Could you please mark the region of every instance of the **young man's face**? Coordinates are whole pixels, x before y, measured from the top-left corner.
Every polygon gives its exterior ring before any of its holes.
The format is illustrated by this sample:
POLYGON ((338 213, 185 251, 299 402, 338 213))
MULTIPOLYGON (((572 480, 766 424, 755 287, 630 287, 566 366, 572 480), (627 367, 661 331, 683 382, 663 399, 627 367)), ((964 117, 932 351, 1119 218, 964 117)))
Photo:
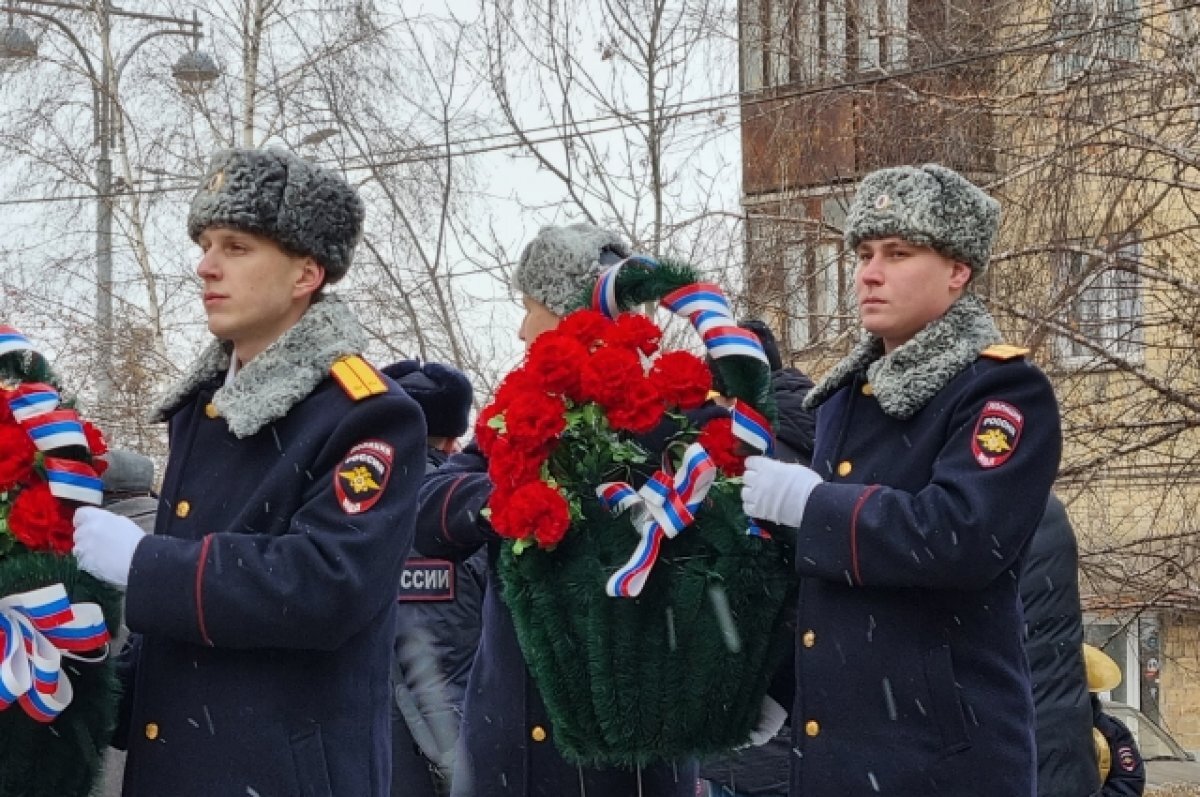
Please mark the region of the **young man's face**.
POLYGON ((530 347, 535 339, 544 332, 554 329, 560 322, 561 318, 544 305, 532 298, 523 294, 522 303, 525 309, 525 314, 519 329, 519 339, 525 344, 526 350, 530 347))
POLYGON ((198 240, 203 253, 196 272, 203 282, 203 301, 210 331, 218 338, 233 342, 238 358, 244 363, 270 345, 299 320, 324 278, 324 268, 310 258, 286 253, 272 239, 231 228, 211 227, 201 233, 198 240))
POLYGON ((855 278, 857 296, 862 325, 869 332, 882 338, 887 353, 909 340, 931 322, 942 316, 962 293, 971 275, 970 268, 926 246, 917 245, 896 237, 862 241, 857 248, 858 263, 855 278))

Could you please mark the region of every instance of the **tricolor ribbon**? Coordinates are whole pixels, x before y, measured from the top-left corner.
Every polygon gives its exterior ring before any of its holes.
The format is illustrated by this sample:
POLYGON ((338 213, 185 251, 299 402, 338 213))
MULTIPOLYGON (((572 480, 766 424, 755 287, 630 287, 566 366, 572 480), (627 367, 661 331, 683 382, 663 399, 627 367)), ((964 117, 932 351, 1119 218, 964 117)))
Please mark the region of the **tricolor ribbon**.
MULTIPOLYGON (((110 639, 100 607, 94 603, 71 604, 63 584, 55 584, 35 590, 11 595, 0 600, 0 711, 17 701, 31 718, 44 723, 52 722, 72 700, 73 692, 69 679, 62 670, 62 657, 81 658, 77 652, 102 649, 110 639)), ((108 653, 104 649, 99 657, 87 660, 102 660, 108 653)))
POLYGON ((41 383, 23 383, 10 392, 7 400, 11 411, 17 421, 24 421, 36 416, 49 412, 55 411, 58 407, 60 399, 58 392, 51 386, 41 383))
POLYGON ((59 448, 78 445, 87 448, 88 444, 82 423, 74 410, 56 410, 39 414, 21 421, 22 426, 40 451, 49 451, 59 448))
POLYGON ((606 269, 601 275, 593 288, 592 299, 592 308, 611 319, 615 319, 622 311, 620 307, 616 293, 617 278, 622 268, 631 263, 635 263, 650 269, 657 269, 659 264, 650 257, 642 255, 632 255, 606 269))
POLYGON ((672 538, 693 522, 695 513, 707 494, 717 475, 716 466, 702 446, 694 442, 685 452, 681 465, 673 478, 664 471, 659 471, 637 492, 624 482, 611 482, 600 485, 596 492, 603 505, 615 514, 632 509, 631 519, 640 536, 639 542, 628 562, 611 576, 606 585, 606 594, 615 597, 635 597, 639 595, 656 560, 663 538, 672 538))
POLYGON ((21 333, 13 327, 6 325, 0 325, 0 355, 8 354, 13 352, 31 350, 36 352, 36 349, 30 341, 21 333))
POLYGON ((62 500, 69 500, 96 506, 103 505, 103 483, 92 467, 82 462, 67 459, 46 457, 43 463, 46 472, 48 485, 51 494, 62 500))

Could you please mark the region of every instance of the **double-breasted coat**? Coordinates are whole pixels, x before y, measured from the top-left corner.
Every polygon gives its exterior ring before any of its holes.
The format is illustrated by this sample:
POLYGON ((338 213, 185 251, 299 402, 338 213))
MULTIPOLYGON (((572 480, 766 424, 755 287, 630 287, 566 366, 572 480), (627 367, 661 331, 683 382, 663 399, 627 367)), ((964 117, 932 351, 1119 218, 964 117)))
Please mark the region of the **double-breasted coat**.
MULTIPOLYGON (((1056 398, 1046 377, 1017 353, 998 346, 944 379, 944 384, 907 418, 885 412, 863 368, 848 374, 826 397, 819 411, 813 467, 825 479, 811 494, 797 535, 795 559, 800 579, 791 794, 805 797, 936 794, 1011 797, 1034 793, 1033 712, 1016 571, 1020 556, 1043 513, 1062 450, 1056 398)), ((898 380, 908 390, 911 378, 898 380)))
POLYGON ((135 550, 127 591, 127 623, 136 636, 125 660, 129 706, 124 794, 133 797, 210 797, 216 795, 383 797, 390 787, 390 679, 396 583, 410 544, 417 493, 424 471, 425 429, 418 405, 359 357, 343 357, 331 366, 310 350, 314 329, 301 329, 300 351, 269 349, 237 375, 242 389, 213 398, 226 379, 227 355, 214 348, 163 412, 169 418, 171 451, 162 487, 156 534, 146 537, 135 550))

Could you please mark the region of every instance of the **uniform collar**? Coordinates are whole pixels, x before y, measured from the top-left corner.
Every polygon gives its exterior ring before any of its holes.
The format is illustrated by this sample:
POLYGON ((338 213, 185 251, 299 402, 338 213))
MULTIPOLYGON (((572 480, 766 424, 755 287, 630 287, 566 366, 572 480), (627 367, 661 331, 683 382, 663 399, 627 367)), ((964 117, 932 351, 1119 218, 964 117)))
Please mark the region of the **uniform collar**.
POLYGON ((968 293, 955 302, 943 316, 930 324, 910 340, 885 356, 882 339, 866 333, 855 347, 805 398, 804 408, 814 409, 864 371, 884 414, 903 420, 911 417, 921 409, 952 379, 975 360, 984 349, 1000 340, 999 331, 981 299, 968 293))
MULTIPOLYGON (((342 356, 361 353, 365 348, 365 338, 361 327, 351 308, 340 297, 329 295, 310 307, 295 325, 251 361, 237 369, 233 377, 214 393, 213 402, 235 436, 242 438, 252 435, 268 424, 287 415, 291 408, 308 396, 329 373, 330 367, 342 356)), ((193 364, 185 376, 165 393, 150 415, 153 421, 165 421, 206 383, 222 379, 230 369, 231 347, 227 341, 214 340, 193 364)))

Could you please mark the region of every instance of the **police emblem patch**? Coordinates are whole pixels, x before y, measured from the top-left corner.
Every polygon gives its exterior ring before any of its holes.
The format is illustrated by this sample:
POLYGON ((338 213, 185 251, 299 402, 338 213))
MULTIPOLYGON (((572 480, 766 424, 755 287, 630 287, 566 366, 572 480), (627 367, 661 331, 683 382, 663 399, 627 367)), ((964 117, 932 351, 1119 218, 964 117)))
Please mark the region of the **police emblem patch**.
POLYGON ((987 469, 998 467, 1008 460, 1016 450, 1023 426, 1023 415, 1016 407, 1004 401, 988 401, 982 411, 974 431, 971 442, 973 455, 979 465, 987 469))
POLYGON ((1136 760, 1131 747, 1127 746, 1118 747, 1117 756, 1121 768, 1125 771, 1131 773, 1136 769, 1136 760))
POLYGON ((334 487, 339 504, 347 514, 357 514, 367 511, 379 500, 391 474, 394 450, 392 446, 380 440, 366 440, 354 445, 334 470, 334 487))

